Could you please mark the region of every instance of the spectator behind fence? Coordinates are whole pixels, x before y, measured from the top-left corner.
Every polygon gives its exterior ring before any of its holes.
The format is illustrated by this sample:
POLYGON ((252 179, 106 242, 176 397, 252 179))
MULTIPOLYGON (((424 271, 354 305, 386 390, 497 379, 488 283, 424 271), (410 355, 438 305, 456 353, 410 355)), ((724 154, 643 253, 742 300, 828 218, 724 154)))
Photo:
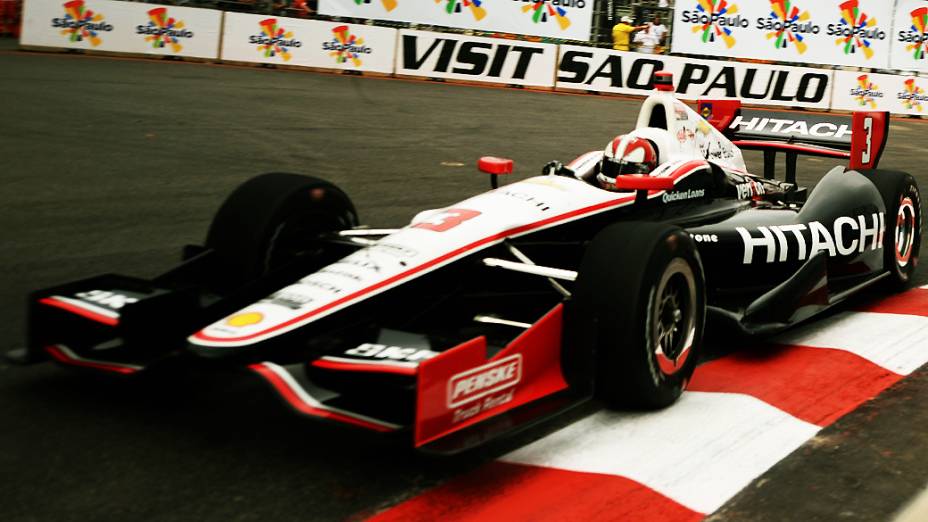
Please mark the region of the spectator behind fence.
POLYGON ((660 15, 654 15, 653 19, 647 31, 649 33, 656 39, 656 52, 663 53, 667 45, 668 28, 663 24, 660 15))
POLYGON ((642 30, 647 29, 647 25, 636 26, 632 25, 635 21, 629 16, 623 16, 619 24, 615 25, 612 30, 613 42, 614 44, 613 49, 623 51, 629 51, 632 35, 635 32, 642 30))
POLYGON ((303 18, 309 17, 315 13, 314 1, 313 3, 308 0, 276 0, 274 4, 274 12, 280 15, 287 16, 293 16, 303 18))
POLYGON ((634 41, 636 45, 636 51, 639 52, 649 54, 654 54, 660 40, 651 32, 650 28, 643 31, 640 31, 635 34, 634 41))

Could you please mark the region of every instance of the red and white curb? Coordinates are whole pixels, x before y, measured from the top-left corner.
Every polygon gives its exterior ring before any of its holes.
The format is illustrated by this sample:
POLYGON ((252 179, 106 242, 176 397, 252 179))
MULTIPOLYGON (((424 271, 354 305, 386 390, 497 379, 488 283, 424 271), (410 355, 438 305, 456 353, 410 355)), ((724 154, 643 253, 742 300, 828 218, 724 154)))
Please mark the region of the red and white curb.
POLYGON ((630 520, 699 520, 718 509, 750 483, 823 429, 928 362, 928 286, 887 298, 864 309, 842 312, 779 336, 763 346, 752 346, 699 367, 681 401, 664 411, 649 413, 601 411, 379 514, 371 520, 630 520))

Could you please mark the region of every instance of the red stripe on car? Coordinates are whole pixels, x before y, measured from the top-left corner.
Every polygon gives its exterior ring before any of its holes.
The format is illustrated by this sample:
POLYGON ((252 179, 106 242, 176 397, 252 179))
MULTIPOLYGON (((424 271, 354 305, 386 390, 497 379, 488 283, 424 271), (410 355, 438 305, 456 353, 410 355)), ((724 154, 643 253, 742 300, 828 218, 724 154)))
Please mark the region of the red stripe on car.
POLYGON ((127 375, 134 374, 141 370, 141 367, 107 362, 88 359, 78 356, 66 348, 60 345, 51 345, 45 347, 46 352, 50 355, 57 361, 68 365, 88 368, 127 375))
POLYGON ((320 403, 317 405, 306 401, 295 388, 276 372, 268 363, 251 364, 249 368, 258 374, 271 384, 277 391, 293 408, 302 413, 309 415, 328 419, 380 432, 391 432, 397 429, 389 425, 370 421, 331 409, 320 403))
POLYGON ((339 299, 319 308, 310 311, 304 314, 255 333, 237 337, 217 337, 211 336, 202 331, 196 333, 193 337, 204 341, 232 343, 249 340, 266 335, 277 330, 296 324, 336 307, 355 300, 365 295, 405 279, 488 244, 553 224, 598 211, 620 206, 634 201, 634 197, 623 197, 623 198, 602 203, 556 216, 537 222, 517 227, 482 239, 445 254, 404 272, 339 299))
POLYGON ((52 297, 47 297, 39 300, 38 302, 45 305, 59 308, 103 324, 111 326, 116 326, 119 322, 118 318, 110 317, 72 303, 61 301, 52 297))
POLYGON ((338 371, 370 373, 381 373, 411 376, 416 375, 417 367, 396 366, 366 362, 362 361, 355 363, 319 359, 310 363, 313 367, 326 370, 338 371))

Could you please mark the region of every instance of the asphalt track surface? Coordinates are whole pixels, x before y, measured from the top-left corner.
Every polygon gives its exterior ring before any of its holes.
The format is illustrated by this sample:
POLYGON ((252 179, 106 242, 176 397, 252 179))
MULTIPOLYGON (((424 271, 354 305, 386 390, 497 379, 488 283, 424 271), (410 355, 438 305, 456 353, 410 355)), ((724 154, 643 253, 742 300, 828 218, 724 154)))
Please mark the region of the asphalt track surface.
MULTIPOLYGON (((334 181, 352 196, 365 223, 376 226, 402 226, 420 209, 444 206, 486 189, 487 180, 473 171, 476 158, 487 153, 515 158, 518 178, 535 174, 548 159, 569 160, 632 127, 639 103, 614 97, 563 95, 527 91, 227 66, 15 52, 7 41, 0 55, 0 309, 0 350, 22 343, 25 295, 29 290, 108 271, 150 277, 177 260, 179 245, 201 242, 213 212, 235 185, 260 172, 285 171, 316 175, 334 181)), ((593 406, 542 430, 455 460, 428 460, 368 435, 312 423, 292 416, 257 383, 186 373, 132 382, 87 377, 50 364, 23 368, 0 363, 0 519, 14 521, 123 520, 335 520, 364 518, 474 470, 502 454, 595 411, 593 406)), ((872 520, 889 518, 928 481, 928 421, 922 407, 928 382, 923 368, 828 428, 713 515, 717 520, 872 520)), ((927 125, 909 120, 894 120, 883 167, 910 171, 928 188, 924 159, 927 125)), ((813 184, 832 162, 802 160, 800 181, 813 184)), ((917 284, 928 282, 926 270, 919 271, 917 284)))

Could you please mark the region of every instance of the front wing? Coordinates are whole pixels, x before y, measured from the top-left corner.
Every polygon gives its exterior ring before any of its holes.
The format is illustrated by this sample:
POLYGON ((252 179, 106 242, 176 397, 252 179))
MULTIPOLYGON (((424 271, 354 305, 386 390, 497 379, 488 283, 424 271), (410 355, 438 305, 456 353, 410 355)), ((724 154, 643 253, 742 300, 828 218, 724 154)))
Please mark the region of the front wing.
POLYGON ((413 365, 398 366, 387 362, 372 365, 369 361, 351 362, 343 359, 336 365, 325 363, 279 366, 271 362, 254 363, 249 368, 272 387, 287 404, 300 414, 381 432, 410 431, 415 448, 446 453, 453 453, 481 443, 487 438, 528 425, 582 401, 582 397, 572 397, 562 367, 564 304, 559 304, 504 348, 490 355, 485 337, 477 337, 413 365), (379 392, 368 384, 361 393, 337 393, 319 386, 312 378, 321 371, 338 373, 335 377, 350 380, 360 375, 370 380, 371 374, 382 373, 384 378, 393 380, 402 379, 412 389, 406 409, 411 415, 398 414, 385 407, 379 413, 375 404, 379 392))

